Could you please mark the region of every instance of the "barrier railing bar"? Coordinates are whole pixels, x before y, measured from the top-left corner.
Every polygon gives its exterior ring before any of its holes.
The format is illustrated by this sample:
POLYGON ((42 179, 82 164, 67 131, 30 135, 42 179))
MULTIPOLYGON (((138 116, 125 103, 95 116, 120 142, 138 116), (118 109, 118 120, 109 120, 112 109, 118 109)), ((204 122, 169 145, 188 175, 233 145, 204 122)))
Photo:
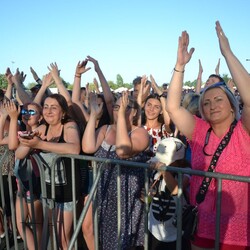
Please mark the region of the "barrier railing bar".
POLYGON ((177 220, 177 236, 176 249, 182 249, 182 209, 183 204, 182 203, 183 191, 182 186, 183 188, 183 175, 182 173, 178 173, 178 190, 177 197, 178 195, 177 204, 177 218, 181 218, 177 220))
POLYGON ((120 204, 121 196, 121 166, 117 164, 117 165, 114 166, 118 168, 117 177, 117 227, 118 235, 117 233, 118 246, 118 250, 120 250, 122 246, 121 245, 121 202, 120 204))
POLYGON ((149 183, 148 178, 149 174, 148 172, 148 168, 145 168, 145 172, 144 170, 145 176, 144 175, 145 181, 145 183, 144 188, 145 186, 144 200, 145 204, 144 209, 145 216, 144 217, 144 249, 147 250, 148 250, 148 220, 149 204, 148 194, 149 192, 149 183))
MULTIPOLYGON (((75 181, 75 159, 71 158, 71 163, 72 177, 71 175, 72 179, 72 188, 73 204, 73 228, 75 232, 77 219, 76 214, 76 198, 75 181)), ((75 244, 75 249, 78 249, 78 243, 76 239, 75 244)))
MULTIPOLYGON (((90 204, 95 193, 97 186, 98 183, 100 179, 103 168, 100 168, 97 172, 97 174, 92 186, 91 191, 90 189, 89 195, 87 201, 79 218, 78 222, 76 226, 75 232, 73 234, 69 244, 69 250, 73 249, 74 242, 77 240, 78 233, 80 232, 82 225, 82 223, 84 219, 90 204)), ((98 249, 97 247, 96 249, 98 249)))
POLYGON ((217 193, 216 210, 216 222, 215 239, 215 250, 219 250, 220 238, 220 224, 221 210, 221 206, 222 190, 222 179, 218 179, 217 188, 217 193))
MULTIPOLYGON (((96 189, 103 170, 102 165, 108 163, 120 166, 118 168, 117 191, 118 203, 117 208, 118 224, 118 239, 121 238, 120 232, 121 226, 121 211, 120 202, 121 194, 120 165, 124 165, 134 167, 144 168, 145 172, 145 212, 145 239, 144 237, 145 250, 148 248, 148 236, 147 232, 148 222, 148 176, 149 164, 145 163, 133 162, 124 160, 97 158, 92 156, 78 155, 56 155, 51 167, 51 185, 52 203, 50 203, 49 208, 52 209, 53 216, 52 220, 54 249, 57 249, 58 243, 56 229, 57 231, 57 220, 55 210, 55 165, 58 159, 62 157, 71 158, 72 176, 72 184, 74 186, 72 190, 73 200, 73 220, 74 232, 70 241, 69 249, 73 249, 73 246, 77 247, 77 238, 82 226, 82 223, 85 217, 90 204, 93 200, 94 227, 95 245, 98 250, 98 223, 97 210, 95 200, 96 189), (93 165, 93 171, 94 181, 90 191, 88 199, 84 207, 77 224, 76 207, 76 190, 74 190, 75 185, 75 180, 73 176, 75 176, 75 163, 74 159, 77 159, 91 161, 93 165), (102 162, 101 167, 96 168, 96 162, 102 162)), ((222 180, 230 180, 250 183, 250 177, 244 176, 226 174, 211 172, 206 172, 197 170, 181 168, 169 166, 165 166, 160 169, 168 171, 178 173, 178 186, 177 213, 177 218, 182 218, 182 202, 183 190, 182 185, 183 175, 185 174, 210 177, 218 180, 217 185, 216 216, 215 249, 219 249, 220 229, 221 200, 222 192, 222 180)), ((47 195, 46 191, 44 169, 39 169, 40 173, 42 194, 43 203, 44 221, 42 247, 43 250, 47 249, 48 239, 48 234, 46 224, 48 225, 49 222, 48 217, 48 208, 46 202, 47 195)), ((0 183, 4 216, 4 224, 5 232, 8 232, 7 220, 6 218, 2 176, 0 176, 0 183)), ((182 219, 177 220, 177 249, 181 249, 181 237, 182 219)), ((15 218, 15 208, 13 202, 13 195, 11 198, 11 204, 12 220, 15 218)), ((17 241, 15 229, 16 229, 16 222, 12 221, 14 230, 13 231, 14 235, 15 249, 17 246, 17 241)), ((5 152, 0 161, 0 172, 2 167, 2 163, 7 156, 7 152, 5 152)), ((6 233, 6 241, 7 249, 9 249, 9 241, 8 233, 6 233)), ((24 246, 26 242, 26 234, 25 232, 24 246)), ((8 186, 11 194, 12 187, 8 186)), ((33 228, 36 223, 32 221, 33 228)), ((119 240, 119 248, 121 247, 121 243, 119 240)), ((21 196, 21 205, 22 203, 22 194, 21 196)), ((25 247, 27 250, 27 243, 25 247)), ((23 223, 27 223, 24 220, 23 223)), ((34 233, 36 235, 36 229, 34 233)))
POLYGON ((1 158, 0 165, 0 186, 2 205, 3 212, 4 228, 5 232, 6 246, 8 250, 9 248, 9 242, 8 227, 6 213, 6 208, 4 196, 3 181, 2 174, 2 170, 3 162, 6 160, 8 152, 6 149, 5 151, 1 158))
MULTIPOLYGON (((97 184, 98 182, 96 182, 96 186, 93 190, 93 197, 91 198, 93 206, 93 214, 94 230, 94 234, 95 248, 98 249, 99 249, 99 243, 98 238, 99 240, 98 225, 98 218, 97 207, 96 194, 96 190, 97 184)), ((100 178, 102 173, 102 168, 97 169, 97 163, 96 161, 92 161, 93 176, 93 180, 95 180, 98 176, 98 181, 99 181, 100 178), (101 171, 100 175, 97 173, 101 171)), ((91 190, 92 192, 92 187, 91 190)))

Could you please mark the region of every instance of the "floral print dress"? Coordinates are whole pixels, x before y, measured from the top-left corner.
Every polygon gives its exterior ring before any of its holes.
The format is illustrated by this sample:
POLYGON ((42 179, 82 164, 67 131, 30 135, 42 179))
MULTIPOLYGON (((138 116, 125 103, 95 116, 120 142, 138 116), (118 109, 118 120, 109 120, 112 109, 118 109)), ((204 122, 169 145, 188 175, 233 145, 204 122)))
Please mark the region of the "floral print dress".
MULTIPOLYGON (((132 247, 144 245, 144 205, 140 200, 141 190, 144 186, 144 169, 140 168, 132 167, 121 165, 121 196, 120 200, 121 210, 121 233, 120 235, 121 249, 128 249, 132 247)), ((107 163, 102 166, 102 163, 98 163, 98 167, 103 167, 104 170, 97 189, 97 197, 99 221, 98 230, 99 228, 99 249, 110 250, 114 249, 114 250, 118 249, 117 217, 117 179, 118 169, 116 165, 107 163)), ((102 144, 95 154, 95 157, 114 159, 119 159, 115 150, 115 145, 110 145, 104 140, 102 144)), ((126 160, 140 162, 144 162, 147 160, 142 152, 141 154, 126 160)))

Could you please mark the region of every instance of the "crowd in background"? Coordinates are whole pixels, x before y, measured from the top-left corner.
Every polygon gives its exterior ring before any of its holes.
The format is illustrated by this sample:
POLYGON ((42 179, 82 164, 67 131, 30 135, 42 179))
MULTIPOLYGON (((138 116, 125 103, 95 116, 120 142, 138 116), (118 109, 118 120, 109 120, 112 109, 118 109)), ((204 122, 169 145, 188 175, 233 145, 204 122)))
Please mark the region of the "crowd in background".
MULTIPOLYGON (((202 66, 199 60, 199 64, 196 88, 187 92, 183 87, 183 78, 186 65, 192 57, 194 49, 188 49, 189 35, 184 31, 179 38, 177 58, 170 84, 157 84, 153 76, 138 76, 133 81, 133 92, 113 93, 110 88, 97 60, 89 56, 76 64, 72 91, 68 91, 63 83, 58 65, 54 62, 49 65, 47 73, 41 80, 32 67, 31 72, 37 85, 28 92, 24 87, 25 74, 17 69, 13 74, 8 67, 5 75, 8 82, 6 92, 0 91, 0 150, 1 158, 7 151, 7 156, 1 167, 2 171, 5 206, 0 212, 0 236, 3 240, 6 234, 13 235, 9 188, 9 181, 12 181, 12 191, 15 198, 15 212, 18 236, 27 238, 28 249, 40 249, 43 225, 39 165, 44 167, 48 206, 52 202, 51 185, 51 165, 57 154, 91 155, 97 157, 150 163, 149 181, 154 190, 148 215, 144 215, 145 177, 143 169, 121 166, 121 238, 121 249, 143 249, 144 241, 144 216, 148 216, 149 249, 176 249, 177 229, 172 223, 176 212, 178 187, 176 174, 161 170, 162 165, 168 165, 206 171, 214 153, 228 131, 234 125, 232 136, 217 165, 218 172, 246 176, 250 176, 250 135, 250 101, 249 96, 250 76, 232 52, 228 40, 219 23, 216 21, 216 30, 222 55, 225 59, 232 77, 226 84, 219 73, 220 60, 202 88, 202 66), (102 89, 100 93, 98 80, 94 79, 95 91, 90 91, 88 85, 81 87, 85 75, 91 69, 93 65, 102 89), (56 84, 59 94, 52 94, 49 88, 52 84, 56 84), (8 233, 4 231, 3 215, 7 215, 8 233), (35 220, 36 234, 29 223, 23 223, 35 220), (20 204, 24 205, 24 219, 21 213, 20 204), (34 185, 28 185, 31 178, 34 185), (15 88, 15 96, 11 95, 15 88)), ((221 249, 250 249, 249 228, 249 184, 226 181, 223 184, 221 235, 220 239, 221 249)), ((99 249, 118 249, 117 217, 117 167, 110 163, 100 164, 96 168, 104 168, 97 190, 99 241, 99 249)), ((72 179, 72 168, 70 159, 62 158, 57 164, 55 170, 55 206, 59 244, 60 249, 67 249, 72 235, 73 212, 72 179)), ((182 249, 214 249, 215 235, 214 229, 215 221, 216 181, 212 180, 207 192, 205 201, 199 205, 199 220, 195 238, 191 240, 182 237, 182 249)), ((74 166, 76 195, 77 202, 82 208, 86 203, 91 185, 88 162, 77 161, 74 166)), ((203 180, 202 177, 185 175, 183 179, 184 203, 196 204, 196 195, 203 180)), ((95 249, 93 225, 93 208, 91 203, 82 225, 82 234, 89 249, 95 249)))

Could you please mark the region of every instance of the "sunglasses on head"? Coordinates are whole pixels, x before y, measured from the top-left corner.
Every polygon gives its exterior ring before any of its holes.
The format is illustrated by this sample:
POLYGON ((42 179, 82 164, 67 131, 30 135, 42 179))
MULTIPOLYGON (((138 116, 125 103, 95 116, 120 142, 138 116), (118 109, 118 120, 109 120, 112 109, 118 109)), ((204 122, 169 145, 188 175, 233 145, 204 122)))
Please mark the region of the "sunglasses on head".
POLYGON ((204 88, 201 92, 202 93, 206 90, 211 88, 220 87, 221 86, 227 89, 228 90, 230 90, 226 83, 224 82, 219 82, 215 83, 204 88))
POLYGON ((37 111, 35 110, 29 109, 31 110, 23 109, 21 111, 22 116, 23 115, 28 115, 33 116, 37 114, 37 111))

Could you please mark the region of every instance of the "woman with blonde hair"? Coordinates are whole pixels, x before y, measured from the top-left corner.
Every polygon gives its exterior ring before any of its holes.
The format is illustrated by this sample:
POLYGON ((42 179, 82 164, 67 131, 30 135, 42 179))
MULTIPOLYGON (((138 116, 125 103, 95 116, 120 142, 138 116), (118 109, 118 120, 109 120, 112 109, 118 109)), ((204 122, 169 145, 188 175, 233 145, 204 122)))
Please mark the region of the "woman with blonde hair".
MULTIPOLYGON (((183 133, 190 143, 192 154, 192 169, 204 171, 210 171, 235 175, 250 176, 250 170, 250 98, 249 94, 250 90, 250 79, 248 73, 233 53, 230 47, 228 40, 223 31, 219 22, 217 20, 216 25, 216 30, 222 55, 223 55, 244 103, 242 116, 239 115, 239 105, 233 94, 223 82, 216 83, 204 89, 200 98, 199 109, 203 119, 193 116, 191 113, 181 106, 181 94, 185 67, 191 58, 195 48, 188 50, 189 40, 189 34, 184 30, 179 38, 177 59, 169 89, 169 93, 167 101, 167 110, 171 118, 181 133, 183 133)), ((239 182, 227 180, 222 180, 222 187, 221 209, 220 220, 220 249, 250 249, 249 236, 250 215, 249 214, 249 183, 239 182)), ((190 181, 190 202, 194 205, 198 204, 198 225, 196 234, 192 244, 192 250, 203 249, 214 249, 215 245, 215 233, 217 186, 216 180, 209 178, 204 178, 193 175, 190 181)))

